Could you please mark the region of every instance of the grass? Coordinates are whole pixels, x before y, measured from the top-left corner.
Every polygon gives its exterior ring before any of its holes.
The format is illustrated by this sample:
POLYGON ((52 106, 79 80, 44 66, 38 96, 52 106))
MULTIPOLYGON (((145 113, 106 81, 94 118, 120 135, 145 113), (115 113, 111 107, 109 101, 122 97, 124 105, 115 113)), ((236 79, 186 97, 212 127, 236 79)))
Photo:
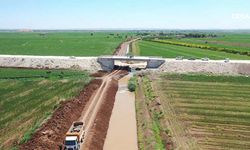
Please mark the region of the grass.
POLYGON ((133 42, 131 45, 130 51, 131 51, 133 55, 139 56, 140 54, 140 49, 138 44, 136 43, 138 42, 133 42))
POLYGON ((212 51, 204 49, 187 47, 174 45, 159 43, 148 41, 139 41, 137 44, 139 48, 139 50, 132 50, 138 52, 140 52, 140 55, 145 56, 161 56, 167 58, 175 58, 179 56, 183 56, 185 58, 201 58, 208 57, 208 58, 217 60, 222 59, 228 58, 233 59, 240 60, 238 59, 246 60, 250 59, 250 57, 241 55, 228 53, 224 52, 212 51))
POLYGON ((237 77, 229 76, 194 75, 181 74, 183 75, 171 74, 164 74, 156 81, 155 81, 161 100, 165 115, 167 116, 166 121, 169 125, 170 131, 175 139, 177 148, 181 149, 185 148, 190 149, 195 145, 197 149, 233 149, 237 150, 239 149, 244 150, 250 149, 250 112, 249 108, 250 104, 250 78, 242 76, 237 77))
POLYGON ((156 97, 150 82, 149 78, 145 77, 141 77, 143 78, 138 78, 138 83, 136 90, 136 106, 137 126, 138 144, 140 150, 149 150, 154 149, 161 150, 165 150, 166 148, 167 143, 171 142, 170 136, 169 138, 168 135, 167 129, 164 123, 164 120, 161 107, 160 108, 158 104, 156 104, 156 97))
POLYGON ((86 72, 77 71, 73 70, 44 70, 28 69, 24 69, 6 68, 0 68, 0 79, 17 79, 38 78, 60 78, 77 77, 77 76, 81 77, 81 76, 86 74, 86 72))
POLYGON ((23 55, 38 55, 61 56, 90 56, 109 55, 113 53, 120 43, 126 39, 126 37, 131 35, 131 33, 124 32, 120 33, 106 32, 94 32, 92 36, 90 32, 49 32, 44 35, 37 32, 29 33, 13 32, 15 33, 6 33, 2 32, 0 35, 0 54, 23 55))
POLYGON ((216 38, 186 38, 179 40, 182 41, 197 44, 204 44, 210 46, 214 46, 218 47, 223 48, 235 49, 239 51, 250 51, 250 34, 236 33, 224 33, 222 34, 218 34, 220 35, 216 38))
POLYGON ((25 142, 30 139, 35 130, 40 127, 41 123, 47 119, 53 112, 58 106, 61 101, 67 100, 77 95, 80 91, 90 80, 89 76, 86 72, 59 70, 54 71, 48 70, 38 70, 4 69, 0 69, 1 74, 0 81, 0 149, 9 149, 14 148, 19 143, 25 142), (5 77, 12 77, 10 79, 5 77))
POLYGON ((222 48, 214 46, 210 46, 206 44, 197 44, 180 41, 174 40, 151 40, 154 42, 166 44, 179 46, 191 48, 195 48, 207 50, 213 51, 222 52, 233 54, 248 56, 250 57, 250 52, 244 51, 240 51, 235 49, 229 48, 222 48))

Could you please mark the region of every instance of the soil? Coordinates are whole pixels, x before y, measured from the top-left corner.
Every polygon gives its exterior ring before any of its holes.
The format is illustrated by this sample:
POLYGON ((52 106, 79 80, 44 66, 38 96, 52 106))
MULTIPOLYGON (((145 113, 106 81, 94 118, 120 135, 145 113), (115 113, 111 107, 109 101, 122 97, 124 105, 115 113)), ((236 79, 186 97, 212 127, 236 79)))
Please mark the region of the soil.
POLYGON ((32 137, 28 142, 21 145, 19 147, 20 150, 35 150, 33 149, 40 150, 54 150, 59 149, 62 144, 63 146, 63 142, 65 137, 65 133, 67 132, 73 121, 77 120, 81 115, 82 110, 83 110, 87 103, 90 99, 92 95, 98 88, 102 83, 102 80, 96 80, 98 79, 91 81, 80 93, 78 97, 74 98, 73 100, 61 102, 59 108, 55 111, 50 119, 42 125, 42 127, 38 130, 35 133, 32 137))
POLYGON ((108 91, 104 97, 103 102, 100 109, 97 114, 94 124, 91 129, 89 133, 88 137, 86 140, 84 149, 95 150, 102 150, 106 136, 109 125, 109 122, 114 104, 115 98, 116 93, 118 89, 118 81, 113 79, 110 84, 107 91, 108 91))
POLYGON ((121 44, 117 47, 117 48, 113 54, 114 55, 121 56, 125 56, 127 51, 127 46, 128 46, 130 42, 125 42, 121 44))
MULTIPOLYGON (((145 95, 142 78, 138 77, 138 87, 136 93, 137 109, 138 107, 137 114, 137 123, 140 134, 147 138, 139 140, 139 145, 143 146, 139 148, 146 147, 150 149, 154 149, 155 145, 156 139, 152 139, 148 138, 154 136, 153 132, 153 128, 151 124, 154 120, 154 113, 162 113, 164 109, 162 106, 161 102, 157 94, 155 95, 156 97, 152 100, 150 102, 146 102, 145 99, 145 95)), ((158 119, 160 126, 160 134, 159 134, 163 144, 165 145, 166 150, 170 150, 175 149, 172 137, 162 130, 164 129, 168 129, 168 127, 165 123, 165 119, 158 119)), ((150 76, 150 81, 154 81, 155 80, 154 76, 150 76)), ((152 84, 151 83, 151 87, 153 88, 153 91, 157 91, 152 84)))
POLYGON ((116 49, 113 54, 114 55, 119 55, 120 51, 122 47, 123 43, 121 43, 116 49))
POLYGON ((147 140, 146 141, 146 137, 152 137, 154 136, 153 133, 149 127, 146 126, 148 126, 147 123, 150 122, 151 122, 151 118, 149 110, 147 109, 147 105, 145 101, 145 98, 142 85, 142 79, 140 76, 138 79, 138 87, 136 91, 136 97, 137 113, 137 128, 140 135, 141 133, 143 137, 145 137, 144 139, 139 139, 138 143, 139 147, 139 149, 143 149, 143 147, 147 147, 149 149, 154 149, 154 144, 156 143, 149 141, 151 140, 147 140))
POLYGON ((107 71, 103 71, 101 70, 97 72, 90 75, 92 77, 102 77, 108 74, 108 72, 107 71))

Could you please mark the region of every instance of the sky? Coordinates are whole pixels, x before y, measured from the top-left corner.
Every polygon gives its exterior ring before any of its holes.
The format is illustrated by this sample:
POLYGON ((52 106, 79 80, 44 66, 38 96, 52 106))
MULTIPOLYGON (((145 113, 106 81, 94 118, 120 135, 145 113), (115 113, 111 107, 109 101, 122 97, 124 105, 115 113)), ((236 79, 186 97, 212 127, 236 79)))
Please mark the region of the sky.
POLYGON ((0 29, 250 29, 250 0, 0 0, 0 29))

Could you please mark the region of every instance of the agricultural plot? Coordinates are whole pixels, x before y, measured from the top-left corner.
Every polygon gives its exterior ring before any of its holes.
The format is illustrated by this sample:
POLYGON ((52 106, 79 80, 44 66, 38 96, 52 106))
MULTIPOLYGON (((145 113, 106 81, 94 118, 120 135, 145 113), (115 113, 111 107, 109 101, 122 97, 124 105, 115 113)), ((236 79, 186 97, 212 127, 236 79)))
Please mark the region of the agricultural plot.
POLYGON ((30 139, 31 135, 40 126, 42 122, 46 120, 59 105, 61 101, 69 100, 70 98, 75 97, 90 80, 89 75, 85 72, 72 71, 60 70, 53 71, 47 70, 5 69, 1 68, 0 71, 0 149, 10 149, 14 147, 18 144, 25 142, 30 139))
POLYGON ((197 44, 202 44, 210 46, 215 46, 220 48, 224 48, 233 49, 240 51, 250 51, 250 34, 232 33, 227 33, 223 34, 219 34, 218 37, 214 38, 183 38, 178 41, 180 41, 197 44))
POLYGON ((218 76, 196 75, 186 75, 164 74, 152 84, 156 87, 155 89, 160 97, 162 106, 164 111, 164 118, 177 149, 209 149, 213 150, 222 149, 229 150, 227 149, 244 150, 250 149, 250 108, 250 77, 232 77, 218 76))
POLYGON ((131 36, 131 33, 119 33, 97 32, 56 32, 40 33, 36 32, 30 33, 21 33, 15 32, 13 33, 0 33, 0 54, 23 55, 33 55, 66 56, 92 56, 107 55, 111 55, 118 46, 122 42, 129 36, 131 36))
POLYGON ((232 59, 241 60, 249 60, 250 58, 250 56, 246 56, 237 54, 228 53, 224 52, 214 51, 204 49, 187 47, 174 45, 162 43, 153 42, 149 41, 140 41, 134 45, 133 52, 134 54, 139 55, 137 54, 144 56, 161 56, 167 58, 175 58, 179 56, 183 56, 185 58, 201 58, 208 57, 208 58, 217 60, 222 59, 228 58, 232 59))

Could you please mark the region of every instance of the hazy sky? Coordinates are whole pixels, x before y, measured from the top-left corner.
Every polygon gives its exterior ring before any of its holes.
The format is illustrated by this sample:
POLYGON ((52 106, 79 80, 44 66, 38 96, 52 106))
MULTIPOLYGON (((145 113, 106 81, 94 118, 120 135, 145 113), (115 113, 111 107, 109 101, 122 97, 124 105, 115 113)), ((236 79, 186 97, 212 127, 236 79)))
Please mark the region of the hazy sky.
POLYGON ((144 29, 148 28, 175 29, 250 29, 250 0, 0 0, 0 29, 16 29, 20 28, 45 29, 96 29, 115 28, 144 29))

